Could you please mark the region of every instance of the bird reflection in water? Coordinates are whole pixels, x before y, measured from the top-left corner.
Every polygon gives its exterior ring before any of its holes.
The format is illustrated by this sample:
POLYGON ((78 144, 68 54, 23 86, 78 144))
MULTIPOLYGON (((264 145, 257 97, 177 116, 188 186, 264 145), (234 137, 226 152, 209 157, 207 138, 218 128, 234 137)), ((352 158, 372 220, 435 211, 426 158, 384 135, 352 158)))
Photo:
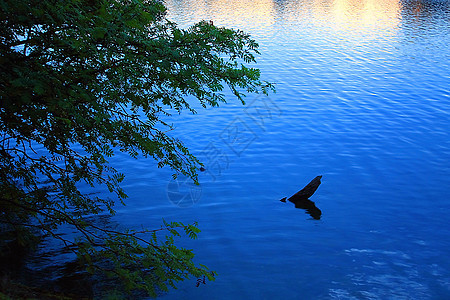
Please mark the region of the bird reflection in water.
POLYGON ((320 220, 322 214, 321 210, 317 207, 316 206, 314 202, 308 199, 303 199, 305 200, 293 201, 289 200, 294 203, 296 208, 303 209, 305 209, 308 214, 314 219, 316 220, 320 220))

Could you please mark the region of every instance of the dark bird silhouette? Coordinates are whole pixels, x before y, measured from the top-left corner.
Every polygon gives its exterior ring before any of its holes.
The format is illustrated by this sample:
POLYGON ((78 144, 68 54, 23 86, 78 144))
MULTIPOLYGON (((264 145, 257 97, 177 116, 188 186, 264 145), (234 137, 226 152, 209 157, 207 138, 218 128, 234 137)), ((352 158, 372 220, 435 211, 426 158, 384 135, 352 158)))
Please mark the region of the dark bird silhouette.
POLYGON ((315 192, 318 188, 321 183, 321 181, 322 175, 318 175, 320 176, 317 176, 301 190, 289 198, 287 199, 291 202, 310 198, 315 192))
MULTIPOLYGON (((322 213, 320 209, 316 207, 314 202, 308 199, 308 198, 312 196, 318 188, 321 182, 322 175, 316 177, 301 190, 293 195, 287 199, 288 200, 296 205, 294 207, 304 209, 316 220, 320 219, 322 213)), ((286 201, 286 197, 280 200, 285 203, 286 201)))

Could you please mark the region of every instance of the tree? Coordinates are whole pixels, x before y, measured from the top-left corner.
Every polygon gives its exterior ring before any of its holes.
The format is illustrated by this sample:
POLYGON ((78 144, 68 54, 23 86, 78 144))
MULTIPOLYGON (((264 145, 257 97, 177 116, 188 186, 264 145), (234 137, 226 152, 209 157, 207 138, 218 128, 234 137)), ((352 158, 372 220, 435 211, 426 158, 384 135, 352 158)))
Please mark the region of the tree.
POLYGON ((139 231, 116 231, 94 225, 84 217, 88 214, 97 214, 104 211, 114 214, 114 201, 109 198, 92 197, 80 191, 79 183, 87 183, 91 186, 105 185, 122 202, 127 197, 119 184, 125 178, 106 161, 118 150, 135 157, 153 157, 160 167, 166 166, 197 181, 196 173, 201 164, 180 141, 168 135, 171 126, 162 119, 174 112, 180 113, 183 109, 196 113, 185 98, 192 95, 205 107, 225 102, 223 91, 227 86, 242 103, 247 93, 268 93, 274 86, 260 80, 260 71, 244 65, 254 62, 258 44, 243 32, 218 27, 203 21, 187 29, 180 29, 166 18, 164 4, 155 0, 10 0, 0 2, 0 215, 3 228, 8 228, 22 244, 27 241, 26 234, 36 230, 61 241, 76 253, 91 272, 101 271, 120 279, 128 290, 141 289, 154 296, 156 287, 163 290, 190 276, 214 278, 206 267, 193 264, 193 251, 175 247, 173 237, 183 231, 193 239, 199 231, 196 224, 164 223, 161 228, 139 231), (73 226, 80 234, 79 238, 69 241, 54 233, 61 224, 73 226), (163 241, 157 234, 162 231, 168 233, 163 241))

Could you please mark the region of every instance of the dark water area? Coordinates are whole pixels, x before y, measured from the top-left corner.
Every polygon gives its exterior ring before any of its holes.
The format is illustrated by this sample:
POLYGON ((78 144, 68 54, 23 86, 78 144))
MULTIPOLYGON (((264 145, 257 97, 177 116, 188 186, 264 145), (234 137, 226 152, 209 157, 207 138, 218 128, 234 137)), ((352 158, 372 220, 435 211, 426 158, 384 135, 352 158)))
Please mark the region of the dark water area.
POLYGON ((129 196, 126 207, 119 207, 113 221, 128 227, 160 227, 162 217, 167 221, 198 222, 201 232, 198 240, 179 240, 178 244, 194 249, 196 260, 218 273, 216 281, 196 287, 196 279, 181 283, 178 289, 159 297, 163 299, 450 299, 450 199, 450 1, 333 0, 166 0, 169 18, 184 28, 200 20, 214 20, 214 25, 236 28, 249 33, 259 42, 261 54, 257 66, 262 72, 263 79, 276 83, 277 93, 266 96, 249 96, 245 107, 228 95, 229 102, 216 109, 199 109, 197 115, 182 114, 173 118, 174 132, 204 162, 206 170, 200 174, 198 187, 183 179, 171 180, 171 170, 157 169, 154 162, 120 155, 111 160, 115 167, 127 175, 124 187, 129 196), (296 193, 317 175, 323 175, 321 185, 310 199, 321 214, 315 217, 304 207, 296 208, 293 203, 278 201, 296 193))

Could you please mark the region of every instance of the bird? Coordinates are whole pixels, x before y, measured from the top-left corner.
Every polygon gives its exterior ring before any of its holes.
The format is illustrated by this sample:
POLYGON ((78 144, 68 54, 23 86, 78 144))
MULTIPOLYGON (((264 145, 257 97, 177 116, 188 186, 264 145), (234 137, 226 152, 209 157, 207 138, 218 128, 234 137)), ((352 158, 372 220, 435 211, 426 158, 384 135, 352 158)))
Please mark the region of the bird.
POLYGON ((312 196, 318 188, 321 182, 322 175, 317 176, 309 183, 302 189, 290 197, 289 198, 285 197, 279 201, 286 203, 286 199, 291 202, 294 203, 296 208, 305 209, 314 219, 319 220, 322 213, 320 209, 316 207, 314 202, 308 199, 308 198, 312 196))
POLYGON ((305 200, 310 198, 315 192, 318 188, 321 183, 321 181, 322 175, 318 175, 320 176, 317 176, 301 190, 296 193, 286 200, 288 200, 292 202, 300 200, 305 200))

